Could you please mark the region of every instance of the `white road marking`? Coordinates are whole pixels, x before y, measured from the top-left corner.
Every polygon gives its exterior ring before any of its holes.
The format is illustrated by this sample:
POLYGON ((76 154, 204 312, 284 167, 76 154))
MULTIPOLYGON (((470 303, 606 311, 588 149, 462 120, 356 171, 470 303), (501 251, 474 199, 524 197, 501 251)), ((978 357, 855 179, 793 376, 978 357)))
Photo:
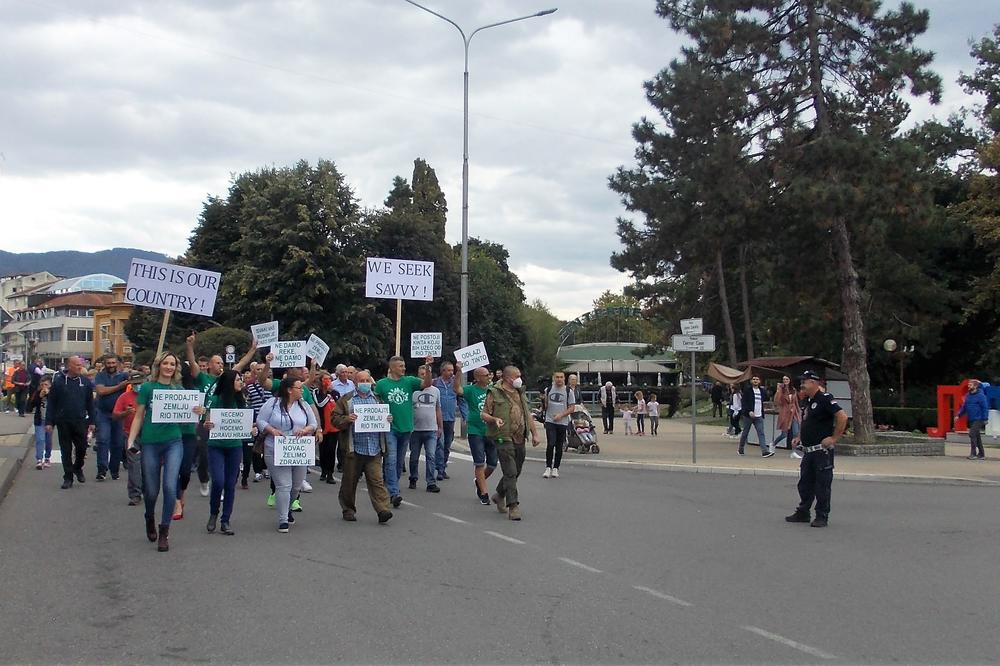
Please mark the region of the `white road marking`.
POLYGON ((449 458, 455 458, 467 461, 474 461, 472 456, 452 449, 449 454, 449 458))
POLYGON ((804 644, 750 625, 741 627, 745 630, 803 652, 819 658, 828 660, 837 659, 836 656, 804 644))
POLYGON ((417 508, 422 508, 421 506, 405 500, 402 500, 401 504, 417 508))
POLYGON ((484 533, 497 538, 516 544, 521 545, 525 545, 527 542, 511 537, 492 531, 484 530, 484 533))
POLYGON ((689 607, 693 606, 693 604, 673 596, 648 587, 635 585, 632 587, 637 590, 645 592, 660 599, 682 606, 689 607))
POLYGON ((568 558, 562 557, 557 558, 567 564, 583 569, 592 573, 604 573, 598 569, 577 561, 568 558))
POLYGON ((466 524, 467 521, 448 515, 440 513, 434 513, 433 515, 453 522, 462 524, 466 524))

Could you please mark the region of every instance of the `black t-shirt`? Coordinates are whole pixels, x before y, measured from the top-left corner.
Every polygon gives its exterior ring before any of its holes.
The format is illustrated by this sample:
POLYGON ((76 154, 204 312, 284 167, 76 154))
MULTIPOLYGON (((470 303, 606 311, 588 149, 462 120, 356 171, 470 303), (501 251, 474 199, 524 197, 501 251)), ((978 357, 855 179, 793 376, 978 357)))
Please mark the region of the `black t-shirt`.
POLYGON ((806 402, 806 415, 801 427, 801 442, 804 447, 819 445, 823 439, 832 435, 834 431, 836 413, 843 410, 830 393, 819 391, 806 402))

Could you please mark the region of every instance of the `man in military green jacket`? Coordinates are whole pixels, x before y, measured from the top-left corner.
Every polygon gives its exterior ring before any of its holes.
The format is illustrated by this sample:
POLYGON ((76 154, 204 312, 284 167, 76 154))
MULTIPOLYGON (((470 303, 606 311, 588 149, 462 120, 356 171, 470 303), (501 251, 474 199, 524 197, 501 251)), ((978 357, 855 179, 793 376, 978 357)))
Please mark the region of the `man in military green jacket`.
POLYGON ((481 415, 488 428, 487 437, 496 443, 502 475, 493 498, 499 512, 506 511, 510 520, 521 520, 517 487, 517 479, 521 473, 526 453, 526 442, 530 434, 532 446, 537 447, 539 443, 536 426, 525 396, 520 370, 513 366, 505 366, 500 382, 490 387, 481 415))

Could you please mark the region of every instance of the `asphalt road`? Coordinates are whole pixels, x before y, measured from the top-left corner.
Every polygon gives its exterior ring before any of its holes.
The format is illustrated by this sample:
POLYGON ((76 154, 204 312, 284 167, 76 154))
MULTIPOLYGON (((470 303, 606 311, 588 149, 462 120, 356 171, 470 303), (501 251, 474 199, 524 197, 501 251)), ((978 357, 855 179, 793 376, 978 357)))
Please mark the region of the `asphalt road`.
POLYGON ((170 552, 161 554, 144 538, 142 508, 126 506, 125 481, 95 483, 89 458, 87 483, 61 492, 59 469, 24 468, 0 511, 0 663, 993 663, 1000 662, 999 491, 995 488, 836 482, 829 529, 783 523, 796 501, 793 480, 565 466, 561 479, 543 480, 539 464, 528 464, 521 484, 524 521, 513 524, 473 495, 470 462, 456 459, 441 494, 404 490, 407 501, 387 526, 379 526, 365 496, 359 497, 359 523, 341 521, 334 486, 316 484, 290 534, 278 535, 263 482, 238 491, 232 537, 206 534, 207 502, 192 485, 187 517, 173 526, 170 552))

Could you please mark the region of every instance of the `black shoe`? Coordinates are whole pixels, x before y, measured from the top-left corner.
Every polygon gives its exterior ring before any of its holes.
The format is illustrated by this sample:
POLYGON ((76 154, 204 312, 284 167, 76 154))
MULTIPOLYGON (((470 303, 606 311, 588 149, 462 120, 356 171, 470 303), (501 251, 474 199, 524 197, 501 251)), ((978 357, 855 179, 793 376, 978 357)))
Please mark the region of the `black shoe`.
POLYGON ((290 525, 295 523, 295 518, 291 511, 289 512, 287 521, 290 525))
POLYGON ((234 535, 235 533, 228 522, 222 522, 220 525, 220 532, 225 535, 234 535))
POLYGON ((79 470, 75 471, 76 480, 80 483, 85 483, 85 478, 84 474, 82 470, 79 470))
POLYGON ((119 480, 120 477, 119 474, 112 473, 111 475, 111 479, 114 480, 119 480))
POLYGON ((391 511, 378 512, 378 521, 381 525, 387 522, 394 516, 391 511))
POLYGON ((66 489, 71 489, 73 484, 73 480, 71 479, 64 479, 64 480, 61 486, 61 489, 65 490, 66 489))
POLYGON ((99 473, 95 476, 95 480, 98 482, 102 482, 106 480, 106 475, 103 473, 99 473))
POLYGON ((343 520, 350 522, 356 522, 357 520, 356 515, 352 512, 348 512, 344 511, 343 514, 343 520))
POLYGON ((153 518, 145 518, 145 522, 146 534, 148 541, 152 542, 156 542, 158 538, 157 529, 155 521, 153 518))
POLYGON ((327 477, 326 482, 328 484, 332 484, 330 485, 337 484, 337 482, 335 478, 334 478, 332 474, 327 477))
POLYGON ((320 482, 323 482, 327 480, 327 476, 325 472, 323 473, 321 473, 321 475, 319 479, 320 482))
POLYGON ((432 493, 438 493, 440 492, 440 488, 436 485, 431 485, 427 486, 426 491, 432 493))
POLYGON ((792 514, 785 517, 785 521, 792 523, 810 523, 810 514, 807 512, 802 512, 797 510, 792 514))
POLYGON ((811 527, 828 527, 828 518, 818 516, 810 523, 811 527))
POLYGON ((409 481, 409 486, 408 486, 410 490, 416 489, 417 485, 417 480, 411 478, 409 481))
POLYGON ((480 503, 485 506, 489 506, 491 503, 491 501, 488 493, 482 494, 478 494, 478 490, 477 493, 480 503))
POLYGON ((401 504, 403 499, 400 495, 396 495, 391 498, 391 503, 394 508, 398 508, 401 504))
POLYGON ((743 456, 745 455, 745 451, 741 449, 737 451, 738 455, 743 456))
POLYGON ((218 518, 218 514, 214 514, 209 517, 206 527, 207 532, 211 533, 215 532, 218 518))

